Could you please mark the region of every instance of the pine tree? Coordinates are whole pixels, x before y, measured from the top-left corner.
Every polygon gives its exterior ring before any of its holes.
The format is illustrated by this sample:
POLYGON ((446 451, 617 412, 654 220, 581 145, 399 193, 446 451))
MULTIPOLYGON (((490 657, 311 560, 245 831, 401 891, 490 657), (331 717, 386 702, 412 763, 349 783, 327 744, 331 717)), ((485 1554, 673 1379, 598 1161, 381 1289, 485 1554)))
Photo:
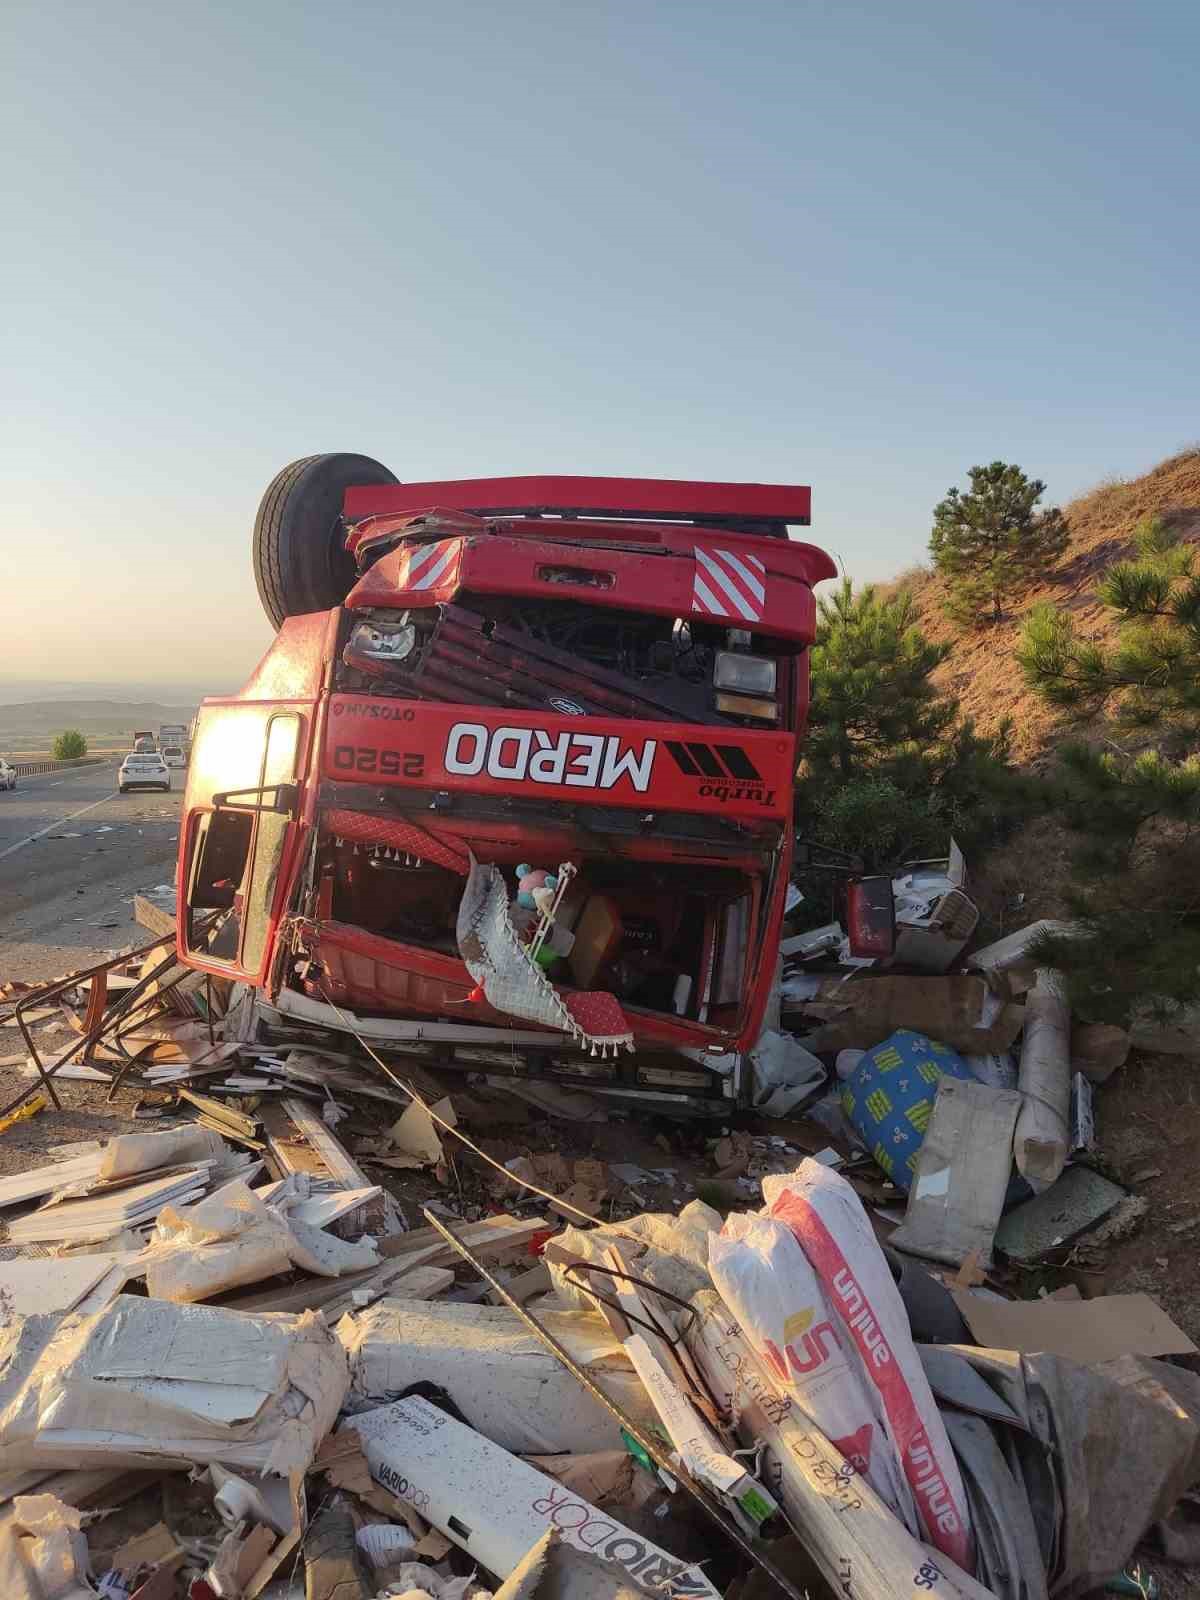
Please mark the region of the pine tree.
POLYGON ((1120 629, 1117 644, 1109 650, 1077 638, 1069 619, 1049 606, 1035 608, 1026 623, 1016 656, 1028 681, 1050 704, 1091 714, 1111 700, 1119 724, 1127 730, 1158 731, 1172 748, 1179 751, 1200 742, 1200 580, 1195 547, 1183 543, 1159 518, 1147 517, 1135 529, 1135 559, 1114 564, 1098 587, 1099 598, 1114 611, 1120 629))
POLYGON ((940 738, 957 717, 957 704, 941 695, 930 677, 948 654, 951 646, 928 640, 917 623, 912 595, 905 591, 886 599, 870 584, 856 593, 846 578, 835 593, 820 600, 815 640, 811 652, 811 709, 804 753, 811 773, 832 773, 844 782, 893 757, 906 746, 927 746, 940 738))
POLYGON ((1069 531, 1060 511, 1036 509, 1046 487, 1042 480, 1029 479, 1018 466, 999 461, 969 469, 970 489, 964 493, 953 487, 934 509, 934 523, 929 547, 935 568, 946 580, 948 591, 947 612, 963 626, 976 625, 989 613, 992 623, 1002 620, 1004 598, 1055 566, 1066 546, 1069 531))
POLYGON ((1048 607, 1037 608, 1026 622, 1016 656, 1026 680, 1049 704, 1084 715, 1108 711, 1124 747, 1111 740, 1103 751, 1073 741, 1061 749, 1057 810, 1083 837, 1070 902, 1078 926, 1074 936, 1043 941, 1037 955, 1067 970, 1076 1009, 1096 1020, 1123 1021, 1142 1006, 1162 1012, 1200 1000, 1200 701, 1200 578, 1195 575, 1196 554, 1156 519, 1146 519, 1136 531, 1136 556, 1111 568, 1098 590, 1118 622, 1117 642, 1109 648, 1078 638, 1068 617, 1048 607))
POLYGON ((914 856, 943 853, 951 832, 964 844, 978 842, 1003 828, 1016 795, 1008 758, 1008 728, 986 739, 960 718, 958 700, 941 693, 932 676, 951 648, 928 639, 919 625, 912 596, 906 591, 885 598, 872 585, 855 592, 847 579, 834 594, 821 600, 811 657, 812 697, 798 792, 797 821, 802 834, 860 855, 872 871, 914 856))

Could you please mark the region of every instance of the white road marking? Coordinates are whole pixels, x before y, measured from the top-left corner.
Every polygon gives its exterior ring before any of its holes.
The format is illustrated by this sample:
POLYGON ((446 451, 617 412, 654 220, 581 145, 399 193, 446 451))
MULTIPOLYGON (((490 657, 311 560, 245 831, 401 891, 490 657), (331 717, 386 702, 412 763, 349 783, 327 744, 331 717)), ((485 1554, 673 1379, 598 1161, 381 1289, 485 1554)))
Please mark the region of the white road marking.
POLYGON ((0 860, 4 859, 21 848, 39 839, 53 830, 64 826, 71 821, 96 809, 116 797, 119 791, 114 791, 101 799, 81 809, 50 823, 45 827, 1 851, 0 860))

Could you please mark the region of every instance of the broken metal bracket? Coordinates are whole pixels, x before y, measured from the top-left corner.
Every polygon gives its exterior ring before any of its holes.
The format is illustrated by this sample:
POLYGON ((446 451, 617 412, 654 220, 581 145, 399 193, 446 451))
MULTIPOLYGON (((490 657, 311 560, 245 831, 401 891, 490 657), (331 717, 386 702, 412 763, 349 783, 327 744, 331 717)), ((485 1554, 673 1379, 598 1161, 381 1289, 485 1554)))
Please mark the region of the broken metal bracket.
POLYGON ((565 1269, 564 1278, 592 1298, 610 1307, 627 1321, 644 1327, 653 1335, 675 1348, 681 1343, 684 1336, 673 1334, 655 1322, 631 1312, 617 1300, 599 1293, 593 1284, 581 1282, 573 1276, 577 1272, 603 1274, 648 1290, 678 1306, 688 1313, 689 1320, 685 1335, 698 1315, 688 1301, 624 1270, 576 1259, 565 1269))
MULTIPOLYGON (((56 1109, 62 1108, 51 1078, 79 1052, 85 1057, 113 1021, 101 1011, 98 1017, 93 1014, 99 1005, 90 994, 85 1026, 81 1036, 48 1066, 43 1063, 24 1013, 56 1000, 69 990, 104 974, 106 988, 107 973, 115 967, 148 955, 169 941, 173 944, 176 935, 172 932, 135 951, 123 953, 28 992, 20 997, 13 1009, 13 1015, 40 1078, 40 1087, 48 1093, 56 1109)), ((9 1114, 38 1090, 38 1085, 33 1082, 0 1110, 0 1117, 9 1114)))
MULTIPOLYGON (((174 948, 176 935, 173 931, 137 949, 121 953, 24 994, 17 1001, 12 1012, 38 1074, 40 1085, 49 1095, 56 1109, 62 1108, 51 1079, 78 1054, 85 1061, 97 1042, 134 1012, 146 988, 177 961, 174 948), (24 1013, 58 999, 64 992, 90 982, 89 1000, 80 1036, 49 1064, 43 1062, 24 1013), (162 961, 132 987, 121 994, 111 1007, 106 1007, 108 973, 118 966, 141 959, 168 944, 172 947, 162 961)), ((40 1089, 35 1079, 6 1106, 0 1109, 0 1118, 12 1112, 40 1089)), ((110 1085, 109 1100, 133 1060, 123 1048, 118 1035, 118 1048, 128 1058, 116 1080, 110 1085)), ((172 986, 173 982, 155 990, 154 1000, 172 986)), ((176 983, 189 974, 182 969, 176 983)))

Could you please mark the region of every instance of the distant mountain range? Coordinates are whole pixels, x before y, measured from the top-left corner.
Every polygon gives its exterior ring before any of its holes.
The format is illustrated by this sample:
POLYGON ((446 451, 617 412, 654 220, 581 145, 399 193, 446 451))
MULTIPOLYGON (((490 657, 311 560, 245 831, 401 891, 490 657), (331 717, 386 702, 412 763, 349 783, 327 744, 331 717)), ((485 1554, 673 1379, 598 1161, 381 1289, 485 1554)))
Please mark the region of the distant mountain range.
POLYGON ((77 729, 95 746, 121 747, 130 744, 133 730, 140 728, 157 728, 162 723, 178 722, 189 723, 198 704, 166 704, 155 701, 80 699, 39 700, 13 704, 0 704, 0 752, 32 752, 48 748, 56 734, 69 729, 77 729))
POLYGON ((123 682, 104 680, 26 678, 0 671, 0 711, 49 702, 109 702, 119 705, 152 702, 175 706, 199 702, 203 696, 235 691, 239 684, 209 681, 194 683, 186 681, 164 682, 162 678, 123 682))

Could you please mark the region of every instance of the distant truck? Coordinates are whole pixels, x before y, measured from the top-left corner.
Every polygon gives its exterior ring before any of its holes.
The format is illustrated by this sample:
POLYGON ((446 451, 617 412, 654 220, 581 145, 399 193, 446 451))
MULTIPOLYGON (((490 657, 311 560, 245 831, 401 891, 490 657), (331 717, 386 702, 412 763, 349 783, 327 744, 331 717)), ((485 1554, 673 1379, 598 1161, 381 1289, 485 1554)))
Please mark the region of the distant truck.
POLYGON ((160 724, 159 733, 159 749, 169 767, 181 769, 187 767, 190 745, 189 732, 187 724, 160 724))
POLYGON ((154 753, 158 750, 153 729, 135 730, 133 736, 133 752, 140 754, 154 753))

